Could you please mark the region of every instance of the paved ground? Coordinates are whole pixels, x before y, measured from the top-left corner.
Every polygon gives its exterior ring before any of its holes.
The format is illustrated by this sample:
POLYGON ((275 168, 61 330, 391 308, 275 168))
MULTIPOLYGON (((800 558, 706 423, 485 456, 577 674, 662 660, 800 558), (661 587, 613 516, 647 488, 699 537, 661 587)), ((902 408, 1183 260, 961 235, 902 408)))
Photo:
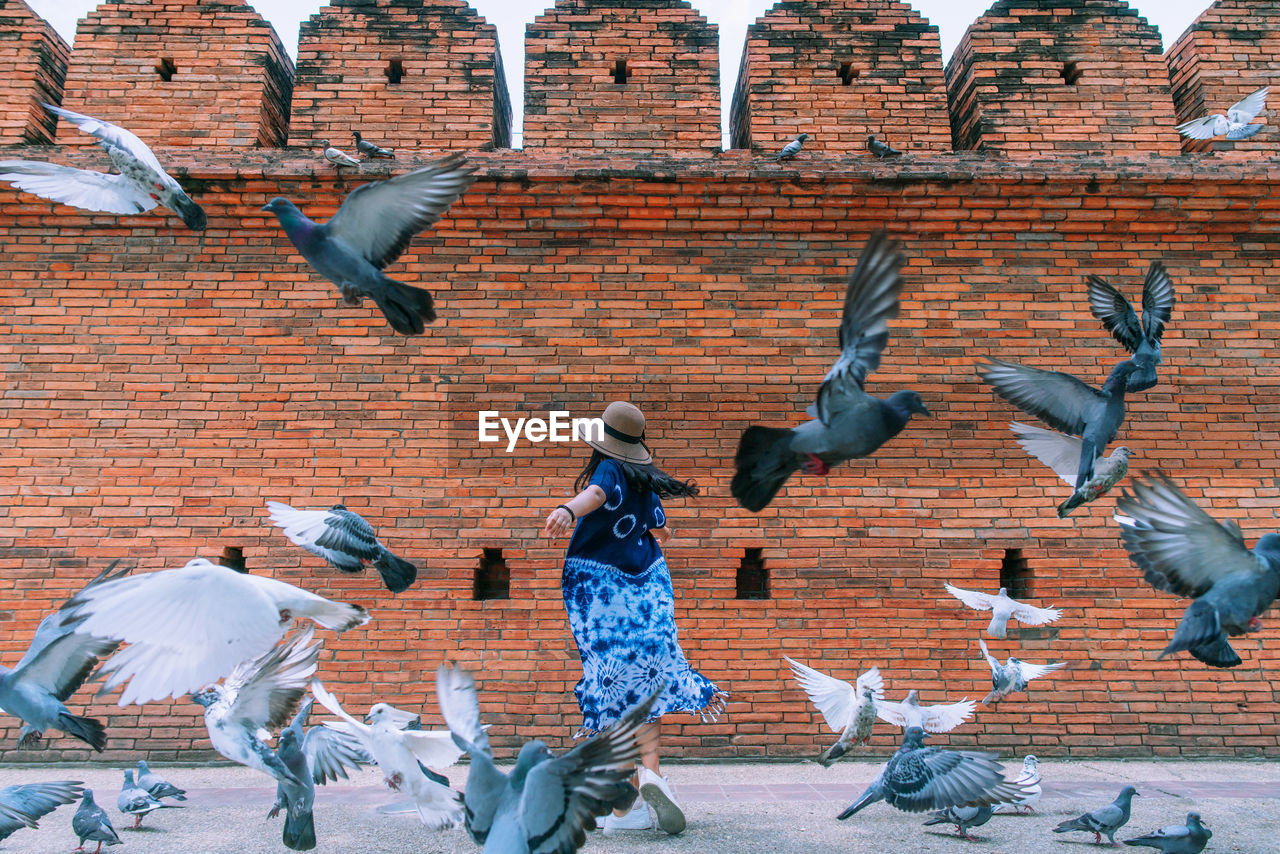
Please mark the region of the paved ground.
MULTIPOLYGON (((635 832, 622 836, 590 835, 585 851, 603 854, 650 851, 680 854, 789 854, 957 852, 1027 854, 1081 854, 1097 850, 1085 834, 1055 835, 1049 832, 1057 822, 1110 801, 1122 785, 1133 782, 1139 789, 1127 838, 1182 819, 1189 810, 1200 811, 1215 833, 1207 852, 1280 853, 1280 762, 1070 762, 1047 760, 1040 763, 1046 789, 1037 815, 999 817, 975 831, 980 842, 968 842, 946 835, 945 828, 922 828, 922 820, 877 803, 845 823, 834 818, 876 774, 878 763, 846 762, 826 770, 814 764, 675 763, 664 769, 677 787, 689 820, 687 833, 673 839, 657 832, 635 832)), ((280 841, 280 822, 263 818, 275 794, 262 775, 239 767, 156 768, 190 793, 187 809, 153 813, 141 832, 122 830, 130 822, 113 808, 121 779, 119 771, 93 766, 0 767, 0 785, 58 779, 78 779, 95 788, 125 841, 110 854, 129 852, 168 854, 254 854, 287 851, 280 841)), ((320 790, 316 811, 318 851, 341 854, 448 854, 479 851, 462 830, 426 832, 413 816, 379 812, 397 798, 380 785, 380 775, 370 770, 349 783, 320 790)), ((2 852, 70 852, 77 844, 69 828, 73 807, 67 806, 44 819, 39 831, 21 830, 0 844, 2 852)), ((465 780, 465 766, 448 770, 456 786, 465 780)))

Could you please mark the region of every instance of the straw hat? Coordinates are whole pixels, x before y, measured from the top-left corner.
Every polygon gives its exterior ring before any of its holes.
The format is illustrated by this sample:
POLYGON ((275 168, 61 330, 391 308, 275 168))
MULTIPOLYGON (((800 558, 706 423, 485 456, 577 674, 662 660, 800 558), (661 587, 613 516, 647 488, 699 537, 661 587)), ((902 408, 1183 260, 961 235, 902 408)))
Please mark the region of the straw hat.
POLYGON ((602 416, 604 426, 603 435, 597 440, 589 435, 586 443, 608 456, 627 462, 644 465, 652 462, 652 457, 643 441, 645 425, 645 417, 639 409, 630 403, 619 401, 614 401, 608 405, 602 416))

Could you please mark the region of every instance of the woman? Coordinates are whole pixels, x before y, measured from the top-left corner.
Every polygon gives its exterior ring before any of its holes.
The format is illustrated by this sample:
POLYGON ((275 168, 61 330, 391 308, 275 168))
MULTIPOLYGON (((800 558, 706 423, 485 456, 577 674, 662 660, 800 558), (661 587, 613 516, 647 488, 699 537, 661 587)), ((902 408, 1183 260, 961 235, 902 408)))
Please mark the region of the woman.
POLYGON ((671 578, 660 547, 673 537, 659 499, 698 495, 693 482, 676 480, 656 467, 643 440, 645 419, 639 409, 626 402, 612 402, 603 413, 604 435, 587 441, 595 450, 575 484, 580 493, 548 514, 544 531, 549 537, 573 533, 565 560, 562 582, 565 605, 585 673, 574 689, 585 720, 579 736, 608 727, 631 707, 666 684, 650 715, 652 731, 642 735, 641 767, 634 781, 641 794, 631 811, 605 817, 604 831, 650 828, 649 807, 654 808, 659 828, 674 835, 683 831, 686 820, 667 781, 659 774, 658 719, 669 712, 686 711, 713 719, 723 709, 725 694, 689 665, 678 643, 671 578))

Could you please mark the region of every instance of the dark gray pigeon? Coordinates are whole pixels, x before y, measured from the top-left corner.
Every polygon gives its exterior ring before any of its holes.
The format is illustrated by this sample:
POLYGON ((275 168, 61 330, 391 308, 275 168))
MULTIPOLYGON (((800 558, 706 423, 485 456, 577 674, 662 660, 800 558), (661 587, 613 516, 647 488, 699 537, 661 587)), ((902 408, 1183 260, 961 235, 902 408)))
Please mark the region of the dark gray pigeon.
POLYGON ((394 154, 392 149, 383 148, 367 140, 363 139, 359 131, 353 131, 353 134, 357 150, 361 155, 367 158, 385 158, 394 159, 394 154))
POLYGON ((134 816, 133 830, 141 827, 142 819, 151 812, 165 808, 184 808, 179 804, 164 804, 135 782, 132 769, 124 770, 124 779, 122 789, 117 798, 117 808, 120 813, 134 816))
POLYGON ((393 593, 403 592, 416 580, 417 569, 414 565, 390 552, 376 537, 374 530, 365 519, 341 504, 334 505, 327 511, 298 510, 285 503, 267 501, 272 523, 281 528, 292 542, 323 558, 334 568, 347 572, 360 572, 366 562, 371 562, 380 574, 385 585, 393 593))
POLYGON ((515 767, 507 774, 496 769, 487 736, 480 723, 478 699, 474 681, 468 673, 445 663, 437 670, 437 699, 456 744, 468 753, 472 761, 465 794, 465 824, 472 838, 488 854, 571 854, 584 844, 587 830, 595 829, 595 819, 614 809, 629 809, 638 793, 629 782, 644 746, 638 738, 653 730, 642 726, 661 689, 625 713, 619 721, 558 758, 540 741, 527 742, 520 750, 515 767))
POLYGON ((1162 363, 1161 344, 1163 329, 1170 319, 1175 301, 1174 287, 1163 264, 1157 261, 1151 263, 1143 287, 1141 322, 1130 304, 1121 293, 1102 278, 1092 275, 1087 278, 1088 296, 1092 313, 1124 348, 1131 353, 1136 369, 1127 379, 1127 392, 1144 391, 1154 386, 1158 380, 1156 366, 1162 363))
POLYGON ((743 433, 737 451, 731 493, 741 506, 755 513, 765 508, 795 470, 825 477, 833 466, 847 460, 869 456, 904 429, 913 414, 930 415, 917 391, 899 390, 883 400, 867 394, 863 387, 866 375, 880 364, 881 352, 888 339, 888 320, 897 315, 901 279, 898 271, 906 258, 882 230, 872 234, 848 282, 839 337, 842 354, 823 379, 814 405, 805 410, 813 419, 793 429, 753 425, 743 433))
POLYGON ((972 841, 977 841, 975 837, 970 836, 967 832, 969 828, 981 826, 989 821, 993 814, 992 806, 985 806, 953 807, 934 813, 929 819, 924 822, 925 826, 945 824, 955 824, 957 834, 962 838, 972 841))
POLYGON ((995 703, 1013 693, 1025 691, 1030 681, 1047 675, 1066 666, 1064 661, 1045 665, 1032 664, 1010 656, 1003 665, 990 653, 984 640, 979 637, 979 644, 984 657, 992 671, 992 680, 993 688, 983 700, 983 704, 995 703))
POLYGON ((905 732, 902 744, 864 793, 837 818, 845 820, 866 807, 881 800, 902 811, 917 813, 961 806, 990 806, 1024 796, 1027 791, 1005 779, 1003 768, 993 754, 950 750, 924 745, 924 731, 918 727, 910 727, 905 732))
POLYGON ((1219 523, 1183 494, 1165 474, 1158 472, 1151 479, 1134 481, 1132 496, 1126 491, 1116 504, 1123 543, 1134 563, 1143 570, 1146 582, 1158 590, 1193 599, 1160 659, 1184 650, 1212 667, 1230 668, 1242 663, 1227 638, 1262 629, 1259 617, 1268 610, 1280 592, 1280 533, 1266 533, 1248 550, 1240 530, 1233 522, 1219 523))
POLYGON ((277 196, 261 209, 275 214, 289 239, 314 270, 337 285, 347 305, 359 305, 363 296, 374 300, 394 330, 405 335, 421 334, 436 315, 428 291, 392 280, 381 271, 401 255, 415 235, 433 225, 474 181, 474 167, 465 166, 462 154, 452 154, 422 168, 385 181, 365 184, 350 192, 336 214, 325 223, 310 221, 290 200, 277 196))
POLYGON ((1061 822, 1052 832, 1061 833, 1080 831, 1085 832, 1093 832, 1095 836, 1095 843, 1100 844, 1102 835, 1106 835, 1113 846, 1118 846, 1113 834, 1129 821, 1132 797, 1139 794, 1133 786, 1125 786, 1113 802, 1105 806, 1075 818, 1061 822))
POLYGON ((0 840, 4 840, 18 830, 25 828, 36 828, 36 821, 63 805, 75 802, 83 794, 81 781, 59 781, 42 783, 13 785, 0 789, 0 840))
POLYGON ((804 141, 810 138, 810 134, 802 133, 783 147, 775 159, 779 162, 794 158, 802 149, 804 141))
POLYGON ((882 160, 887 157, 902 155, 901 151, 895 149, 888 144, 876 138, 876 136, 872 135, 867 138, 866 146, 877 158, 882 160))
POLYGON ((1187 815, 1186 826, 1172 825, 1163 827, 1152 833, 1124 841, 1126 846, 1142 846, 1155 848, 1166 854, 1200 854, 1213 834, 1202 822, 1200 814, 1192 812, 1187 815))
POLYGON ((138 774, 137 781, 139 786, 146 790, 149 794, 158 799, 169 797, 179 801, 187 801, 185 790, 179 788, 150 770, 145 760, 139 760, 137 767, 138 774))
POLYGON ((83 851, 86 841, 98 843, 94 854, 99 854, 104 843, 110 846, 122 844, 105 811, 94 802, 92 789, 83 789, 82 800, 73 817, 72 826, 73 832, 79 840, 79 847, 76 851, 83 851))

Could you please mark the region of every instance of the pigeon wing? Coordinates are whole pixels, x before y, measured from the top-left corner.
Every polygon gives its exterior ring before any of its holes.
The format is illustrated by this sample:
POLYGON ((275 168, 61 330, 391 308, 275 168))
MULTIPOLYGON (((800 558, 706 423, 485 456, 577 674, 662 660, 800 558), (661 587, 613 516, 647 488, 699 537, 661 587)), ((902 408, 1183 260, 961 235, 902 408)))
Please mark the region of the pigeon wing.
POLYGON ((1155 260, 1150 266, 1144 282, 1142 303, 1143 307, 1142 322, 1144 333, 1147 339, 1153 342, 1159 341, 1162 336, 1164 325, 1169 321, 1175 301, 1174 287, 1163 264, 1155 260))
POLYGON ((910 725, 907 716, 907 708, 905 704, 886 700, 877 702, 876 707, 877 716, 882 720, 891 725, 904 729, 910 725))
POLYGON ((306 692, 308 681, 317 668, 320 642, 312 643, 315 631, 310 626, 278 645, 255 661, 241 664, 226 681, 226 688, 236 690, 236 697, 227 717, 248 729, 274 729, 284 724, 306 692))
POLYGON ((20 190, 83 210, 119 214, 138 214, 154 209, 160 203, 123 174, 110 174, 37 161, 10 160, 0 162, 0 182, 6 182, 20 190))
POLYGON ((1066 666, 1066 662, 1059 662, 1043 665, 1034 664, 1019 660, 1017 664, 1021 677, 1024 682, 1029 682, 1034 679, 1045 676, 1066 666))
POLYGON ((1225 136, 1226 140, 1237 141, 1247 139, 1260 132, 1265 128, 1265 124, 1244 124, 1228 131, 1225 136))
POLYGON ((341 525, 335 512, 330 510, 300 510, 279 502, 268 501, 267 505, 273 524, 280 528, 290 541, 323 558, 339 568, 349 571, 359 571, 362 567, 361 557, 354 552, 346 551, 334 544, 341 544, 346 540, 339 531, 335 532, 335 525, 341 525))
POLYGON ((1126 350, 1132 353, 1136 351, 1142 342, 1143 332, 1133 308, 1120 292, 1099 276, 1091 275, 1087 279, 1087 290, 1091 312, 1126 350))
POLYGON ((979 637, 979 643, 981 651, 994 674, 999 672, 1001 666, 999 661, 989 653, 989 650, 983 638, 979 637))
POLYGON ((1244 123, 1250 122, 1265 109, 1266 100, 1269 93, 1269 87, 1262 87, 1234 104, 1228 111, 1228 119, 1244 123))
POLYGON ((980 611, 992 610, 995 597, 981 592, 965 590, 946 583, 945 588, 949 593, 970 608, 980 611))
POLYGON ((308 729, 302 743, 302 751, 312 775, 313 782, 317 785, 348 778, 348 769, 355 769, 362 765, 373 764, 373 760, 356 737, 325 726, 318 726, 308 729))
POLYGON ((1176 125, 1176 130, 1185 137, 1198 140, 1209 140, 1215 136, 1215 128, 1219 120, 1225 120, 1225 116, 1218 114, 1211 114, 1176 125))
POLYGON ((97 138, 108 146, 126 151, 134 158, 160 174, 166 174, 152 150, 135 135, 126 129, 102 120, 44 103, 45 109, 74 124, 83 132, 97 138))
POLYGON ((351 555, 364 560, 373 560, 379 556, 383 550, 372 527, 359 515, 350 511, 330 511, 324 519, 325 529, 315 541, 316 546, 329 552, 335 552, 341 556, 351 555))
POLYGON ((1046 466, 1056 473, 1061 479, 1074 488, 1077 477, 1082 447, 1082 442, 1078 438, 1042 428, 1017 422, 1011 422, 1009 426, 1020 444, 1028 454, 1038 459, 1046 466))
POLYGON ((437 700, 444 719, 459 746, 464 747, 470 755, 471 761, 464 798, 466 828, 476 843, 483 846, 493 824, 501 797, 508 784, 508 777, 494 766, 487 735, 481 724, 478 695, 473 677, 467 672, 446 662, 437 669, 437 700))
POLYGON ((810 700, 823 716, 829 728, 836 733, 841 733, 849 725, 858 696, 853 685, 845 681, 828 675, 784 656, 791 668, 795 679, 808 696, 810 700))
POLYGON ((861 697, 866 688, 870 688, 874 699, 878 702, 883 696, 884 690, 882 677, 877 667, 872 667, 857 678, 855 688, 856 686, 857 696, 861 697))
POLYGON ((1042 625, 1056 621, 1061 615, 1061 610, 1053 607, 1043 608, 1012 600, 1016 603, 1011 615, 1024 625, 1033 626, 1042 625))
POLYGON ((893 806, 908 812, 922 812, 958 806, 975 806, 999 803, 1000 797, 1016 795, 1019 790, 1004 780, 1003 769, 991 755, 926 747, 908 754, 885 774, 885 783, 894 793, 893 806))
POLYGON ((100 660, 114 652, 119 645, 116 641, 75 633, 71 633, 58 638, 47 645, 33 658, 20 665, 14 672, 14 678, 37 685, 60 701, 65 702, 88 678, 100 660))
POLYGON ((32 826, 35 821, 52 812, 59 806, 75 802, 82 795, 82 784, 78 781, 60 781, 43 783, 12 785, 0 790, 0 839, 3 839, 17 830, 32 826))
POLYGON ((403 730, 400 734, 402 742, 418 761, 426 766, 440 768, 448 767, 456 763, 463 751, 457 746, 449 730, 416 731, 412 730, 403 730))
POLYGON ((1064 373, 1042 370, 999 360, 991 360, 978 366, 983 380, 992 385, 997 393, 1008 402, 1022 410, 1039 418, 1061 432, 1078 436, 1083 432, 1090 409, 1106 401, 1099 392, 1073 376, 1064 373))
POLYGON ((938 733, 947 732, 957 727, 973 716, 975 708, 975 702, 966 699, 953 704, 941 704, 921 707, 924 715, 924 729, 929 732, 938 733))

